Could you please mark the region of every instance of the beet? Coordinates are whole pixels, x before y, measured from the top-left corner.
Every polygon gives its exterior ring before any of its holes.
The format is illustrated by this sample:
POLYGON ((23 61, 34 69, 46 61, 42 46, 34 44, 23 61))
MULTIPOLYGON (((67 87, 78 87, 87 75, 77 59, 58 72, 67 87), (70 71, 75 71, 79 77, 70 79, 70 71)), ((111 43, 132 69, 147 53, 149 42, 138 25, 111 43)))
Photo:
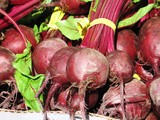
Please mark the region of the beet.
POLYGON ((124 98, 125 102, 125 113, 121 113, 124 111, 121 108, 121 99, 120 86, 111 86, 108 90, 104 95, 102 101, 103 99, 103 101, 98 111, 98 115, 99 114, 105 115, 120 119, 123 119, 123 114, 125 114, 127 120, 132 120, 136 119, 137 120, 141 120, 145 118, 148 114, 150 112, 151 106, 151 102, 150 97, 148 93, 148 90, 146 86, 143 82, 136 79, 133 79, 133 80, 125 84, 124 90, 125 90, 124 98))
POLYGON ((68 84, 69 82, 69 81, 66 74, 66 70, 67 62, 69 58, 71 55, 79 50, 79 48, 70 46, 66 47, 65 47, 59 50, 55 53, 51 59, 49 66, 47 70, 48 70, 48 75, 47 73, 46 78, 39 92, 42 91, 42 90, 46 85, 50 77, 51 81, 51 83, 52 83, 47 95, 46 102, 44 109, 45 110, 47 110, 49 104, 52 97, 52 95, 53 97, 56 91, 57 93, 57 89, 63 87, 64 84, 68 84))
POLYGON ((130 59, 135 60, 137 56, 138 46, 138 42, 139 40, 137 35, 130 29, 124 29, 119 31, 118 30, 117 36, 116 49, 118 50, 122 50, 128 53, 128 55, 132 58, 130 59))
MULTIPOLYGON (((109 53, 106 57, 108 60, 110 68, 109 77, 109 79, 111 82, 120 84, 121 101, 121 105, 122 111, 124 111, 125 107, 124 109, 124 83, 128 82, 132 80, 132 78, 134 71, 134 67, 133 62, 129 55, 128 56, 127 52, 120 50, 116 50, 114 51, 109 53)), ((125 115, 123 114, 123 119, 125 119, 125 115)), ((123 113, 125 112, 121 112, 123 113)))
POLYGON ((67 62, 69 58, 71 55, 79 50, 80 50, 80 48, 71 46, 69 46, 64 48, 63 48, 56 52, 53 56, 50 63, 48 70, 50 72, 51 78, 53 78, 55 83, 59 82, 57 83, 61 82, 61 84, 68 82, 69 82, 66 74, 66 70, 67 62))
MULTIPOLYGON (((74 119, 75 112, 79 110, 80 110, 80 101, 79 97, 80 97, 77 90, 74 88, 70 89, 66 89, 65 91, 61 91, 58 97, 57 102, 57 108, 61 110, 67 112, 65 111, 69 112, 71 119, 74 119)), ((98 100, 98 98, 99 96, 97 91, 87 91, 86 98, 86 106, 90 109, 92 109, 96 104, 98 100)))
POLYGON ((120 83, 122 81, 127 82, 132 80, 132 78, 134 71, 134 65, 132 60, 127 53, 121 50, 116 50, 112 52, 107 55, 106 57, 108 60, 110 68, 109 76, 109 80, 112 82, 115 82, 120 83))
POLYGON ((135 62, 135 73, 138 74, 141 79, 145 84, 146 82, 146 86, 151 80, 152 82, 153 76, 153 74, 149 71, 149 67, 143 64, 141 64, 137 62, 135 62), (146 68, 148 69, 145 69, 146 68))
POLYGON ((47 7, 52 6, 52 7, 56 6, 60 6, 65 13, 68 13, 74 15, 87 14, 89 12, 90 4, 91 3, 87 3, 80 0, 59 0, 55 1, 45 5, 41 5, 47 7))
POLYGON ((138 57, 144 64, 148 64, 152 66, 154 71, 154 75, 156 76, 160 74, 159 68, 160 60, 160 33, 159 29, 160 23, 160 17, 156 16, 158 17, 153 17, 149 19, 144 23, 139 32, 140 47, 139 52, 139 57, 138 57))
MULTIPOLYGON (((23 53, 23 51, 26 47, 26 41, 24 41, 21 35, 17 30, 13 28, 9 28, 5 33, 5 39, 3 40, 1 45, 6 48, 12 51, 13 53, 18 54, 23 53)), ((34 48, 37 44, 34 34, 33 29, 27 26, 23 25, 19 25, 19 29, 20 28, 24 35, 34 48)))
POLYGON ((51 38, 40 42, 35 48, 32 55, 33 65, 36 72, 36 73, 41 74, 46 74, 46 71, 50 63, 50 61, 52 57, 56 52, 62 48, 67 47, 67 45, 62 39, 56 38, 51 38))
POLYGON ((107 80, 109 71, 109 65, 107 60, 105 56, 101 53, 96 50, 89 48, 83 48, 77 52, 74 53, 69 59, 67 65, 67 75, 69 82, 77 87, 79 91, 78 91, 80 102, 80 110, 82 113, 82 119, 85 120, 86 120, 86 116, 85 101, 85 96, 87 89, 89 89, 94 90, 103 86, 104 86, 107 80))
POLYGON ((15 59, 15 54, 10 51, 7 49, 1 46, 0 47, 0 81, 10 79, 12 79, 15 69, 13 68, 12 63, 15 59))
POLYGON ((160 96, 159 98, 160 94, 160 77, 159 76, 155 78, 154 77, 151 83, 150 84, 149 88, 149 92, 153 105, 152 104, 153 108, 153 111, 159 118, 160 114, 160 96))

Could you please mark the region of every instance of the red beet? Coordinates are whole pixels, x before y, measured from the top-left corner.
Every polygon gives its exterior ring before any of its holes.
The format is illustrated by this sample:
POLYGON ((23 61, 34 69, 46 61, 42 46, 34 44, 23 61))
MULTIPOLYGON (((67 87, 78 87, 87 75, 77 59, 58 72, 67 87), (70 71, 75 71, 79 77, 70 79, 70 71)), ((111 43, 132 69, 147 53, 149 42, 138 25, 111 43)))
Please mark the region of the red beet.
POLYGON ((147 67, 143 64, 141 64, 137 62, 135 62, 135 73, 138 74, 141 79, 145 84, 146 82, 146 86, 151 80, 152 82, 153 76, 153 75, 150 71, 149 73, 149 68, 147 69, 144 68, 147 67))
POLYGON ((61 84, 68 82, 68 79, 66 74, 66 70, 67 62, 69 58, 71 55, 81 49, 77 47, 68 46, 68 47, 63 48, 56 52, 53 56, 50 63, 48 70, 50 73, 52 79, 53 77, 54 81, 54 82, 58 83, 61 82, 61 84))
POLYGON ((130 29, 125 29, 118 31, 117 37, 116 48, 118 50, 122 50, 128 53, 132 60, 136 60, 135 59, 137 55, 138 47, 138 36, 130 29))
MULTIPOLYGON (((12 51, 13 53, 18 54, 23 53, 23 51, 26 47, 26 41, 24 41, 21 35, 17 30, 13 28, 9 28, 5 33, 5 39, 3 40, 1 45, 6 48, 12 51)), ((27 26, 23 25, 19 25, 19 27, 23 33, 24 35, 27 39, 32 45, 34 48, 37 44, 34 34, 33 29, 27 26)))
MULTIPOLYGON (((123 111, 124 111, 125 107, 124 109, 124 83, 132 80, 132 78, 134 71, 134 67, 133 62, 129 55, 125 52, 121 50, 116 50, 112 52, 107 55, 106 57, 108 60, 110 68, 109 77, 109 79, 111 82, 120 84, 121 101, 121 106, 123 111)), ((125 119, 125 115, 123 114, 123 119, 125 119)), ((121 112, 123 113, 125 112, 121 112)))
POLYGON ((78 92, 80 101, 80 109, 82 113, 82 119, 85 120, 86 120, 86 116, 85 101, 85 94, 87 89, 91 89, 93 90, 102 87, 106 83, 108 76, 109 71, 109 67, 108 62, 104 55, 96 50, 89 48, 84 48, 74 53, 69 59, 67 65, 67 75, 69 80, 71 84, 75 84, 75 86, 77 86, 79 90, 78 92))
MULTIPOLYGON (((57 107, 63 111, 65 110, 65 111, 69 112, 71 119, 74 119, 74 115, 76 111, 80 110, 80 101, 79 97, 80 97, 76 89, 74 88, 70 89, 66 89, 65 91, 60 92, 60 93, 57 100, 57 107)), ((98 92, 96 91, 87 91, 86 100, 87 107, 91 109, 92 108, 94 107, 98 100, 98 92)))
POLYGON ((121 113, 124 111, 121 108, 121 100, 120 87, 118 86, 110 87, 108 91, 104 94, 103 99, 103 103, 102 101, 101 107, 100 107, 98 112, 99 114, 108 115, 115 118, 123 119, 123 114, 125 114, 127 120, 141 120, 145 118, 148 114, 150 112, 151 106, 150 96, 149 96, 147 87, 146 86, 143 82, 136 79, 133 79, 133 80, 125 84, 125 89, 124 87, 125 92, 124 96, 125 104, 125 113, 121 113))
POLYGON ((12 65, 12 63, 15 59, 15 54, 12 53, 12 52, 5 48, 0 46, 0 81, 4 80, 11 79, 11 76, 12 78, 15 70, 12 65))
POLYGON ((46 103, 44 109, 45 110, 47 110, 49 104, 52 97, 57 91, 58 88, 63 87, 64 84, 68 84, 69 82, 69 81, 66 74, 66 70, 67 62, 69 58, 71 55, 79 50, 79 48, 75 47, 71 47, 72 46, 68 47, 65 47, 57 51, 53 56, 50 62, 48 69, 48 75, 46 75, 46 78, 44 82, 43 81, 42 89, 46 86, 47 82, 49 79, 50 77, 52 82, 51 88, 50 88, 47 96, 46 103))
POLYGON ((74 15, 77 14, 77 15, 80 14, 85 14, 89 12, 90 4, 87 3, 80 0, 57 0, 57 1, 49 3, 49 4, 43 6, 49 7, 50 6, 58 6, 62 7, 62 9, 65 13, 74 14, 74 15))
POLYGON ((46 40, 45 40, 39 43, 35 48, 32 55, 34 70, 35 68, 36 73, 41 74, 46 74, 46 71, 50 63, 52 57, 56 52, 62 48, 67 47, 67 45, 62 39, 56 38, 51 38, 46 40))
POLYGON ((153 111, 159 118, 160 114, 160 77, 155 77, 157 78, 154 78, 152 82, 150 84, 149 88, 149 92, 153 105, 152 104, 153 108, 153 111))
POLYGON ((144 63, 145 64, 149 64, 153 67, 154 73, 155 76, 160 74, 159 68, 160 60, 160 33, 159 29, 160 23, 160 17, 156 16, 158 17, 153 17, 146 21, 141 28, 139 32, 140 47, 139 54, 139 59, 143 61, 144 63))
POLYGON ((106 57, 108 60, 110 68, 109 79, 112 82, 116 82, 120 83, 122 81, 127 82, 132 80, 132 78, 134 71, 134 67, 132 59, 131 59, 127 53, 121 50, 116 50, 112 52, 107 55, 106 57))

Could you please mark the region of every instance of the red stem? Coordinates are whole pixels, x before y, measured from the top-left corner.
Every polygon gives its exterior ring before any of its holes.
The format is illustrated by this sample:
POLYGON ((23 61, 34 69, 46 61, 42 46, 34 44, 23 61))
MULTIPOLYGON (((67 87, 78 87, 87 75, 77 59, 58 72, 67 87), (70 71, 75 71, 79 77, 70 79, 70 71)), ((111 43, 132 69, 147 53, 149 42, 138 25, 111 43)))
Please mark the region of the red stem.
MULTIPOLYGON (((40 1, 38 0, 31 0, 31 1, 23 5, 16 6, 12 8, 10 12, 8 14, 14 21, 18 21, 19 20, 25 16, 29 13, 35 8, 37 7, 38 4, 39 6, 40 1)), ((4 19, 0 19, 0 29, 2 29, 10 25, 12 23, 9 22, 7 17, 2 18, 4 19)))
MULTIPOLYGON (((82 41, 81 46, 83 47, 87 47, 96 49, 105 55, 106 54, 109 52, 114 51, 115 47, 114 42, 115 37, 114 39, 115 31, 113 29, 108 26, 101 24, 93 26, 92 27, 88 29, 88 30, 82 41)), ((126 7, 125 0, 118 0, 120 1, 114 0, 104 0, 104 2, 100 1, 98 5, 96 13, 92 13, 90 14, 91 16, 90 18, 94 19, 92 20, 99 18, 105 18, 110 20, 116 24, 114 25, 116 25, 118 21, 121 14, 122 7, 124 9, 122 6, 125 4, 126 7), (92 16, 93 15, 95 16, 92 16)), ((93 2, 95 2, 94 0, 93 2)), ((129 2, 128 3, 129 5, 129 2)))
MULTIPOLYGON (((48 93, 47 96, 47 97, 44 108, 44 112, 47 111, 50 103, 50 101, 54 95, 55 93, 58 89, 59 88, 62 86, 58 83, 54 83, 50 86, 52 87, 50 88, 48 93)), ((52 107, 53 107, 53 106, 52 105, 52 107)))

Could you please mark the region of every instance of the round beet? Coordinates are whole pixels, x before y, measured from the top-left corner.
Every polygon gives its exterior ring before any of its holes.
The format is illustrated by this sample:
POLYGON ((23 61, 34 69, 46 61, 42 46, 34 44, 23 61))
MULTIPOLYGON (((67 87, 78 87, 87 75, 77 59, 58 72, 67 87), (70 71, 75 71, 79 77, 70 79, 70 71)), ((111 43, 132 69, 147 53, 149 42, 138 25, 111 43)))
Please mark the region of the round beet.
POLYGON ((123 119, 123 114, 125 114, 127 120, 141 120, 145 118, 149 113, 151 108, 151 102, 150 97, 148 93, 148 89, 144 83, 143 82, 136 79, 133 79, 133 80, 125 84, 125 89, 124 87, 125 95, 124 93, 125 107, 125 111, 122 110, 121 107, 121 98, 120 87, 118 86, 114 86, 110 87, 106 93, 105 93, 103 97, 103 101, 100 108, 99 107, 98 113, 100 114, 109 116, 120 119, 123 119), (124 111, 126 113, 123 113, 124 111))
POLYGON ((82 48, 82 49, 72 55, 69 59, 67 65, 67 74, 68 78, 71 83, 75 83, 78 85, 88 83, 87 88, 94 89, 102 87, 104 85, 105 85, 107 78, 108 78, 109 68, 108 62, 104 55, 99 52, 96 50, 88 48, 82 48))
MULTIPOLYGON (((133 62, 129 55, 128 56, 127 52, 120 50, 116 50, 114 51, 109 53, 106 57, 108 59, 109 65, 110 66, 109 79, 111 82, 120 84, 121 101, 121 105, 122 111, 124 111, 125 107, 124 109, 124 83, 132 80, 132 78, 134 71, 134 67, 133 62)), ((127 119, 125 117, 125 114, 123 114, 123 119, 127 119)), ((121 112, 123 113, 125 112, 121 112)))
MULTIPOLYGON (((5 33, 4 36, 5 34, 5 39, 3 40, 1 45, 6 48, 13 52, 13 53, 18 54, 23 53, 23 52, 26 47, 26 41, 24 41, 21 34, 17 30, 13 28, 9 28, 5 33)), ((18 26, 24 35, 34 48, 37 44, 33 30, 33 29, 27 26, 23 25, 20 25, 18 26)))
POLYGON ((12 78, 15 70, 12 65, 12 63, 15 59, 15 54, 10 51, 9 50, 5 48, 0 46, 0 81, 4 80, 11 79, 11 76, 12 78))
POLYGON ((62 84, 69 82, 66 74, 66 70, 67 62, 68 60, 71 55, 79 50, 80 50, 80 48, 71 46, 70 46, 63 48, 56 52, 53 56, 50 63, 48 70, 50 73, 51 78, 53 78, 55 83, 59 82, 58 83, 60 82, 62 84))
POLYGON ((149 19, 144 23, 139 32, 140 47, 139 54, 139 59, 145 63, 143 64, 149 64, 153 67, 154 73, 155 76, 160 74, 159 66, 160 64, 160 32, 159 28, 160 24, 160 17, 156 16, 158 17, 153 17, 149 19))
POLYGON ((128 55, 132 58, 130 59, 135 60, 137 56, 138 46, 138 36, 130 29, 124 29, 119 31, 118 32, 117 36, 116 49, 118 50, 122 50, 128 53, 128 55))
POLYGON ((48 92, 47 98, 46 99, 46 103, 44 109, 45 110, 47 110, 49 104, 51 99, 57 90, 58 88, 63 87, 64 84, 68 84, 69 82, 69 81, 66 74, 66 70, 67 62, 69 58, 73 53, 77 52, 80 48, 69 46, 67 47, 65 47, 57 51, 53 56, 51 60, 48 68, 47 71, 48 75, 47 73, 46 78, 44 81, 40 91, 38 92, 42 91, 42 90, 46 85, 49 79, 50 78, 51 78, 51 82, 52 84, 48 92))
POLYGON ((116 50, 112 52, 107 55, 106 57, 109 63, 110 69, 109 75, 109 79, 110 81, 115 83, 115 82, 119 83, 123 81, 126 82, 131 81, 132 79, 132 78, 134 71, 134 65, 132 60, 129 55, 125 52, 121 50, 116 50))
POLYGON ((80 0, 58 0, 60 1, 55 1, 47 4, 45 5, 41 5, 47 7, 53 6, 52 7, 56 6, 60 6, 65 13, 70 13, 68 14, 76 15, 85 14, 89 12, 90 4, 91 3, 87 3, 80 0))
POLYGON ((82 113, 82 119, 85 120, 86 120, 85 98, 86 90, 89 89, 93 90, 101 87, 104 86, 107 80, 109 71, 109 66, 108 62, 106 58, 103 54, 96 50, 89 48, 83 48, 77 52, 74 53, 69 59, 67 65, 67 75, 69 80, 71 84, 75 84, 75 86, 77 86, 79 90, 78 92, 80 101, 80 110, 82 113))
POLYGON ((35 48, 32 55, 33 65, 36 72, 36 73, 41 74, 46 74, 46 71, 50 63, 52 57, 56 52, 62 48, 69 46, 61 39, 57 38, 51 38, 46 40, 45 40, 39 43, 35 48))
POLYGON ((152 104, 153 108, 153 111, 159 118, 160 114, 160 77, 155 77, 157 78, 154 78, 152 82, 150 84, 149 88, 149 92, 153 105, 152 104))

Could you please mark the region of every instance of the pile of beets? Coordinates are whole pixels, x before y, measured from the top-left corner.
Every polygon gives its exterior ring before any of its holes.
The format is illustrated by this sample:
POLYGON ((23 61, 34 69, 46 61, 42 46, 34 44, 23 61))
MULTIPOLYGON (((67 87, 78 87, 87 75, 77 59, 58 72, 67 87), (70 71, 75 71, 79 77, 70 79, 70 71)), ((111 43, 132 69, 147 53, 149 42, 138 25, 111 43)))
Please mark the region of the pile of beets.
MULTIPOLYGON (((21 110, 31 110, 25 103, 23 97, 19 91, 16 80, 14 76, 16 69, 12 64, 15 60, 17 55, 23 53, 27 46, 28 41, 31 45, 31 54, 32 70, 31 75, 34 76, 41 74, 45 76, 42 84, 39 89, 35 94, 35 98, 39 100, 39 104, 42 104, 44 115, 48 111, 55 111, 60 110, 69 114, 71 120, 74 120, 76 111, 80 111, 82 115, 82 119, 85 120, 89 119, 89 114, 90 112, 102 115, 125 120, 156 120, 160 119, 160 47, 160 29, 159 31, 160 22, 159 9, 154 9, 136 23, 126 27, 121 28, 117 28, 114 32, 104 27, 97 26, 102 30, 100 36, 92 29, 90 29, 86 32, 87 38, 72 41, 63 35, 59 30, 53 31, 43 31, 39 33, 41 36, 39 42, 36 41, 34 31, 32 27, 25 24, 19 24, 18 21, 29 14, 34 9, 52 7, 58 6, 62 7, 67 16, 72 15, 78 17, 86 16, 89 11, 89 7, 93 5, 87 3, 75 0, 65 0, 55 1, 48 4, 41 4, 42 1, 36 0, 0 0, 0 27, 1 31, 0 42, 0 108, 4 109, 21 110), (95 41, 93 39, 86 45, 87 42, 82 40, 90 39, 88 34, 92 33, 95 39, 104 35, 107 32, 114 37, 114 41, 108 40, 102 40, 95 44, 90 44, 95 41), (106 42, 110 43, 114 43, 114 49, 109 47, 101 52, 101 48, 106 42), (43 101, 40 100, 40 95, 44 95, 43 101), (20 13, 16 11, 20 9, 20 13), (26 10, 23 9, 25 5, 26 10)), ((135 10, 135 14, 137 9, 134 5, 133 8, 129 8, 133 3, 129 0, 126 2, 121 0, 118 5, 122 5, 130 11, 135 10)), ((115 23, 131 15, 121 7, 122 13, 118 13, 119 17, 116 19, 115 23)), ((146 0, 143 5, 146 5, 155 0, 146 0)), ((112 11, 105 14, 112 16, 112 11)), ((108 4, 114 2, 112 0, 108 0, 108 4)), ((110 4, 110 9, 111 9, 114 4, 110 4)), ((111 38, 109 35, 106 39, 111 38)), ((92 1, 94 4, 95 0, 92 1)))

